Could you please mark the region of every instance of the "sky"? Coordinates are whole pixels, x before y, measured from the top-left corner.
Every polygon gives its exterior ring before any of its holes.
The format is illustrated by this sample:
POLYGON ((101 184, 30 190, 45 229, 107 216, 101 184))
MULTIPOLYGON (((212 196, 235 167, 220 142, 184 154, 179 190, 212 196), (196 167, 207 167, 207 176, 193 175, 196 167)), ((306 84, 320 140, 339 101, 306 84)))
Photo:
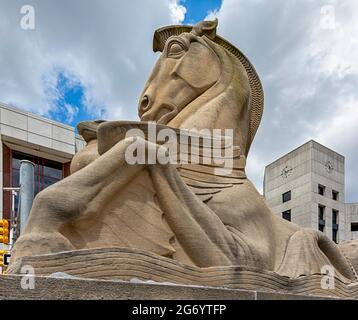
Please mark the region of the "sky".
POLYGON ((261 192, 265 166, 281 156, 309 140, 313 139, 344 155, 346 159, 346 202, 358 202, 358 59, 358 0, 155 0, 107 1, 91 0, 0 0, 0 101, 52 119, 74 125, 83 120, 96 119, 137 120, 138 98, 158 55, 151 51, 153 31, 160 26, 172 24, 193 24, 203 19, 217 17, 219 21, 218 32, 245 53, 254 65, 262 80, 265 92, 265 109, 262 122, 250 152, 247 171, 250 178, 261 192), (31 5, 34 9, 34 29, 24 29, 21 10, 24 5, 31 5))

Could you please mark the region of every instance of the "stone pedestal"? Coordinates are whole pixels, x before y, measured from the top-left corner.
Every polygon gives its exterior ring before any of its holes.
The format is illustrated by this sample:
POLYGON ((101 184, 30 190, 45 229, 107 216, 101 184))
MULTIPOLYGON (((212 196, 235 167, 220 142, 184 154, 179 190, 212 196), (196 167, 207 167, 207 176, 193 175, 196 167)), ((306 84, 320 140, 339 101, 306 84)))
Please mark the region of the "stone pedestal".
POLYGON ((189 286, 168 284, 146 283, 118 281, 93 280, 87 279, 42 277, 34 277, 34 289, 21 289, 22 276, 5 275, 7 276, 0 276, 0 300, 26 299, 35 300, 67 300, 72 299, 95 300, 199 300, 296 300, 335 299, 328 297, 323 297, 308 295, 296 295, 280 293, 249 290, 231 289, 196 286, 189 286))
MULTIPOLYGON (((48 294, 46 287, 51 287, 53 282, 60 281, 69 286, 67 295, 71 295, 72 290, 80 290, 77 297, 90 298, 93 293, 97 299, 102 293, 104 298, 110 298, 113 290, 114 298, 119 299, 135 298, 140 299, 159 299, 163 298, 172 299, 229 299, 250 298, 265 297, 260 292, 278 292, 282 294, 276 297, 295 295, 302 296, 329 296, 349 299, 358 297, 358 283, 351 284, 343 282, 338 278, 334 279, 334 289, 324 289, 321 284, 323 275, 317 274, 307 277, 301 277, 294 279, 282 276, 274 272, 245 266, 231 266, 202 268, 185 265, 175 260, 159 256, 142 250, 123 248, 104 248, 100 249, 86 249, 39 256, 25 257, 10 266, 8 274, 17 275, 27 272, 26 268, 30 267, 32 274, 48 278, 39 278, 39 284, 43 284, 44 296, 48 294), (55 280, 50 278, 57 274, 66 274, 72 280, 55 280), (159 283, 162 285, 143 287, 135 279, 139 279, 143 283, 159 283), (105 282, 89 280, 73 280, 82 278, 109 281, 105 282), (51 286, 46 286, 46 281, 50 282, 51 286), (162 286, 168 283, 172 286, 162 286), (136 283, 131 282, 134 278, 136 283)), ((269 295, 272 299, 277 293, 269 295)))

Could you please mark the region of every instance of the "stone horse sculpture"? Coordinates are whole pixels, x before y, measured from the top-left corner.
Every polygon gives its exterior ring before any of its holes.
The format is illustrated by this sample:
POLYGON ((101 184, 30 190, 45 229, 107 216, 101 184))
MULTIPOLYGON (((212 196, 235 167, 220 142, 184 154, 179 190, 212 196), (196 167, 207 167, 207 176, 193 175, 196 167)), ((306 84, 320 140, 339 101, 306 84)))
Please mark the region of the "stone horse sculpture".
POLYGON ((139 108, 140 122, 86 122, 79 124, 79 131, 87 142, 87 147, 75 156, 71 165, 72 175, 37 194, 25 231, 15 244, 10 272, 16 273, 23 264, 33 264, 39 274, 49 274, 57 270, 82 276, 128 279, 134 277, 181 283, 213 285, 225 285, 233 287, 265 287, 283 290, 295 288, 288 281, 298 281, 296 285, 303 293, 312 289, 302 289, 313 278, 318 291, 323 266, 332 266, 336 277, 347 295, 357 294, 347 287, 357 281, 356 269, 337 245, 320 232, 302 228, 278 217, 269 209, 262 197, 245 175, 246 158, 260 122, 263 110, 263 91, 258 75, 249 61, 238 49, 216 34, 217 21, 203 21, 195 26, 168 26, 155 31, 154 50, 162 53, 140 97, 139 108), (124 132, 131 128, 144 128, 147 122, 155 122, 161 127, 174 128, 179 132, 184 129, 233 129, 233 142, 235 147, 233 171, 227 175, 214 175, 213 166, 200 164, 175 165, 171 164, 127 164, 125 157, 126 149, 135 142, 147 149, 159 150, 164 147, 149 141, 146 137, 125 137, 124 132), (68 262, 52 264, 51 260, 68 262), (99 263, 93 265, 93 258, 99 263))

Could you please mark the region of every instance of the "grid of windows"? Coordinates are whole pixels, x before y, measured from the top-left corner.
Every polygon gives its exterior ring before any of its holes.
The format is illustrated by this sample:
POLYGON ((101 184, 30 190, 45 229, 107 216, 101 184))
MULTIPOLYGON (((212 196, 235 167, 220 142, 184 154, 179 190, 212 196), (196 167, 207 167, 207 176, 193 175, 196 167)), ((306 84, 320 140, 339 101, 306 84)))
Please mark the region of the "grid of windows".
MULTIPOLYGON (((35 194, 36 194, 50 185, 57 182, 70 174, 70 162, 63 163, 50 160, 22 152, 17 151, 12 149, 5 144, 3 144, 3 163, 2 167, 3 171, 3 187, 19 187, 19 172, 21 160, 29 160, 35 164, 34 170, 35 176, 35 194)), ((3 191, 3 216, 6 220, 11 218, 12 204, 12 199, 11 192, 3 191)), ((17 210, 17 201, 14 202, 15 208, 17 210)))
MULTIPOLYGON (((15 151, 12 151, 11 156, 11 181, 12 187, 20 187, 19 179, 19 175, 20 167, 21 160, 29 160, 35 164, 34 173, 35 190, 35 195, 47 187, 63 179, 64 175, 63 164, 57 162, 23 153, 15 151)), ((18 207, 18 198, 16 198, 15 203, 15 211, 18 207)))
MULTIPOLYGON (((338 237, 339 221, 338 223, 339 217, 339 211, 332 209, 332 240, 337 243, 338 243, 338 237)), ((319 204, 318 209, 318 221, 318 229, 322 232, 324 232, 325 228, 325 206, 319 204)), ((318 194, 324 196, 325 196, 326 191, 326 187, 320 184, 318 186, 318 194)), ((332 190, 332 199, 335 201, 339 201, 339 192, 334 190, 332 190)))
POLYGON ((12 172, 11 170, 12 177, 12 187, 19 187, 19 178, 20 160, 27 160, 32 161, 35 165, 35 194, 36 194, 47 187, 59 181, 64 178, 63 168, 63 164, 53 161, 30 155, 23 153, 12 151, 12 172))
MULTIPOLYGON (((318 186, 318 194, 324 196, 325 196, 326 192, 326 187, 320 184, 318 186)), ((336 201, 339 201, 339 192, 335 190, 332 190, 332 199, 336 201)))

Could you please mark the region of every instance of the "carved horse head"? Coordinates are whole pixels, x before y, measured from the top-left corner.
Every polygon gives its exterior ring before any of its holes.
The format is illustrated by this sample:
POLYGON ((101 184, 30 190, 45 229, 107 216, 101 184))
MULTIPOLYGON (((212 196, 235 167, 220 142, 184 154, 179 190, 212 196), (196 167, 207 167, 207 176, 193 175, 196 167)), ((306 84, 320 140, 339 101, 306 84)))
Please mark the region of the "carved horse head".
POLYGON ((261 119, 263 108, 263 93, 260 81, 253 67, 244 55, 224 39, 216 35, 217 20, 201 22, 195 26, 173 26, 161 28, 154 33, 154 51, 163 51, 154 68, 145 86, 139 102, 139 115, 142 121, 151 121, 177 128, 195 129, 234 129, 235 144, 241 147, 247 154, 261 119))

